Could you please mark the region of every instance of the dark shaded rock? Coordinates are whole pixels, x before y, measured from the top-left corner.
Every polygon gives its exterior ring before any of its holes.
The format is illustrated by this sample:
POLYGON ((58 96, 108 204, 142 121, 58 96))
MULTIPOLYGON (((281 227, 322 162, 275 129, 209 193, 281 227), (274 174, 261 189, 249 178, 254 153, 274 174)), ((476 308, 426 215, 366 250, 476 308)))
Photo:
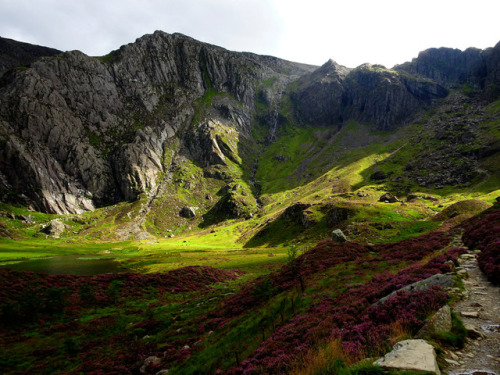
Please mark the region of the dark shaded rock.
POLYGON ((349 241, 348 240, 348 239, 344 234, 341 229, 337 229, 333 230, 331 235, 332 239, 333 242, 337 242, 341 243, 349 241))
POLYGON ((298 202, 300 203, 295 203, 292 205, 286 208, 282 215, 283 218, 289 220, 287 219, 292 219, 299 216, 305 210, 310 207, 311 207, 311 204, 302 203, 298 202))
POLYGON ((420 196, 416 194, 411 193, 407 195, 407 202, 413 201, 414 200, 420 198, 420 196))
POLYGON ((20 42, 5 38, 0 37, 0 77, 7 71, 13 68, 22 67, 26 67, 35 61, 43 57, 57 55, 63 52, 52 48, 51 48, 20 42))
POLYGON ((383 180, 387 178, 387 174, 383 171, 376 171, 370 175, 370 179, 375 180, 383 180))
POLYGON ((301 114, 307 122, 319 126, 333 125, 339 127, 351 120, 371 124, 373 129, 384 130, 393 129, 407 122, 416 111, 428 105, 435 99, 444 97, 449 93, 445 88, 434 82, 418 79, 408 74, 403 75, 376 65, 365 64, 354 69, 348 69, 330 60, 317 70, 300 78, 298 82, 298 88, 292 99, 297 102, 301 114))
POLYGON ((188 218, 192 218, 196 216, 196 207, 185 206, 180 210, 179 214, 181 217, 188 218))
POLYGON ((379 199, 380 202, 383 202, 394 203, 399 201, 397 197, 390 193, 384 193, 379 199))
POLYGON ((327 223, 328 227, 332 227, 336 226, 342 222, 347 220, 355 214, 355 210, 345 207, 339 207, 331 205, 333 206, 327 211, 326 218, 327 223))
POLYGON ((446 48, 431 48, 419 53, 418 57, 409 62, 394 67, 395 71, 400 71, 420 76, 431 79, 444 85, 450 86, 467 83, 473 85, 479 85, 481 80, 487 75, 486 58, 489 52, 474 48, 472 48, 462 51, 458 49, 446 48))
POLYGON ((31 215, 17 215, 14 217, 18 220, 24 221, 25 223, 30 224, 34 223, 34 221, 31 215))
POLYGON ((313 213, 311 210, 307 209, 305 209, 299 214, 299 218, 300 222, 304 228, 307 228, 308 227, 315 221, 312 215, 313 213))

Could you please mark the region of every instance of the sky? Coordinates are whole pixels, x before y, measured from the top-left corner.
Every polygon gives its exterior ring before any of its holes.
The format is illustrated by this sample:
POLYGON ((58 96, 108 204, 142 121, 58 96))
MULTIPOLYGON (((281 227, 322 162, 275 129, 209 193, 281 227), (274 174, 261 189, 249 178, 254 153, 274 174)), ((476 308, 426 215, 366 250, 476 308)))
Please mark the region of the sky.
POLYGON ((492 47, 500 41, 500 0, 421 0, 417 1, 397 0, 168 0, 0 0, 0 36, 25 42, 64 50, 79 50, 91 56, 101 56, 156 30, 172 33, 179 32, 199 40, 235 51, 247 51, 320 66, 330 58, 347 67, 355 67, 365 63, 380 64, 390 67, 416 57, 420 51, 433 47, 449 47, 463 50, 469 47, 485 48, 492 47))

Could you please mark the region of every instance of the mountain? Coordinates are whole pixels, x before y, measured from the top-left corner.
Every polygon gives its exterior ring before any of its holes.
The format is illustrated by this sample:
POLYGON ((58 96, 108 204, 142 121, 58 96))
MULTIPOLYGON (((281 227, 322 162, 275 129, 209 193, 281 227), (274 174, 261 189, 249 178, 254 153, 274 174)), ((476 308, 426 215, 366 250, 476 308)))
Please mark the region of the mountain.
POLYGON ((382 143, 394 145, 406 142, 393 157, 401 168, 381 163, 364 171, 366 182, 374 172, 393 174, 389 188, 408 192, 408 184, 438 188, 468 184, 475 179, 494 175, 498 168, 490 161, 499 154, 498 137, 488 138, 492 130, 485 130, 483 124, 496 118, 496 113, 487 112, 484 106, 498 98, 500 45, 486 50, 469 49, 464 52, 445 48, 425 50, 413 61, 388 69, 382 66, 366 64, 350 70, 331 60, 319 67, 291 62, 268 56, 233 52, 181 35, 157 31, 102 57, 90 57, 78 51, 59 53, 53 50, 2 39, 3 73, 0 83, 0 188, 4 202, 21 204, 42 212, 62 214, 78 213, 123 202, 140 200, 141 207, 129 232, 148 234, 143 229, 148 219, 161 230, 187 223, 181 212, 185 206, 197 207, 195 214, 203 227, 226 219, 251 217, 265 204, 266 194, 306 184, 332 169, 336 163, 351 152, 382 143), (291 148, 299 134, 309 138, 299 153, 291 148), (412 133, 411 125, 420 127, 419 134, 412 133), (441 140, 439 148, 432 142, 441 140))
POLYGON ((26 67, 39 58, 49 56, 53 56, 61 53, 61 51, 51 48, 34 45, 0 37, 0 77, 7 71, 14 68, 21 68, 26 67))
MULTIPOLYGON (((3 46, 0 86, 0 373, 34 373, 207 374, 304 374, 308 373, 381 374, 385 372, 372 361, 410 337, 428 339, 433 372, 446 371, 460 365, 465 374, 496 367, 498 333, 482 324, 499 310, 497 292, 480 273, 480 268, 491 282, 498 284, 500 216, 500 45, 484 50, 429 49, 414 60, 391 68, 367 64, 351 69, 330 61, 318 67, 250 53, 236 53, 180 35, 157 31, 102 57, 91 57, 77 51, 61 52, 13 41, 3 46)), ((393 375, 408 373, 395 369, 393 375)))

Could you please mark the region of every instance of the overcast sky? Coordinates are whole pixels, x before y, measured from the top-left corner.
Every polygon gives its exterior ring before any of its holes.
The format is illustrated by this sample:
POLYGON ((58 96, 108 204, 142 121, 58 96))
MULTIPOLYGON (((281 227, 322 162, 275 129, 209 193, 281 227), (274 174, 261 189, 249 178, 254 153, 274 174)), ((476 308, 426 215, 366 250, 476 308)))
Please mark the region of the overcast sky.
POLYGON ((355 67, 363 63, 382 64, 388 67, 410 60, 426 48, 443 46, 464 49, 472 46, 480 48, 493 47, 500 39, 500 0, 421 0, 417 1, 397 0, 205 0, 0 0, 0 36, 64 50, 79 50, 91 56, 103 55, 146 34, 161 30, 169 33, 180 32, 196 39, 236 51, 247 51, 275 56, 293 61, 321 65, 330 58, 345 66, 355 67))

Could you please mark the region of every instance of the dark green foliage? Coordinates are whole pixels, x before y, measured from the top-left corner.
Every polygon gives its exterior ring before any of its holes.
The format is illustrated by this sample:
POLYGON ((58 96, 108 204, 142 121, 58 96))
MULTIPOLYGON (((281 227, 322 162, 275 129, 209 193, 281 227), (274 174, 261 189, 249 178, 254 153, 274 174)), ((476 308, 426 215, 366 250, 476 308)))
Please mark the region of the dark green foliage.
POLYGON ((78 354, 80 350, 79 345, 76 339, 72 337, 67 337, 64 341, 64 351, 71 357, 72 357, 78 354))
POLYGON ((50 313, 62 313, 64 308, 68 304, 67 297, 70 293, 67 288, 62 288, 53 286, 47 290, 46 303, 45 310, 50 313))
POLYGON ((109 300, 110 303, 116 303, 117 300, 120 296, 120 292, 123 286, 123 281, 119 280, 113 280, 109 285, 105 292, 106 295, 109 300))
POLYGON ((274 286, 272 281, 267 277, 264 277, 261 282, 257 284, 254 290, 253 295, 256 301, 265 301, 267 300, 275 294, 277 290, 274 286))
POLYGON ((79 290, 79 296, 82 304, 87 305, 94 305, 96 302, 96 294, 94 289, 92 285, 86 284, 81 284, 79 290))

